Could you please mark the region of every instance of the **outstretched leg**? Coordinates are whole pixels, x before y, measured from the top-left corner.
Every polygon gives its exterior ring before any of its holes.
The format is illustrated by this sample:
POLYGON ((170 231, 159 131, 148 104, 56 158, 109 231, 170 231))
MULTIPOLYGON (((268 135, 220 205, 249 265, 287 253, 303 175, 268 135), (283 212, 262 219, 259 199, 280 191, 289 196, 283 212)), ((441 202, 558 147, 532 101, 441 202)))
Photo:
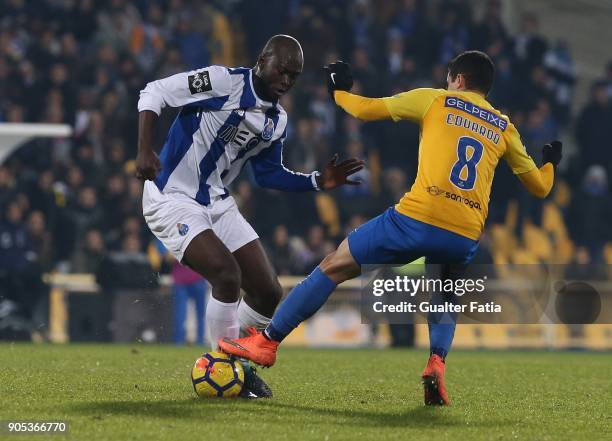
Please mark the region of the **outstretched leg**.
POLYGON ((291 291, 274 316, 270 325, 266 328, 265 333, 272 341, 280 342, 302 322, 310 317, 322 307, 338 284, 358 276, 360 272, 360 268, 350 252, 347 238, 340 245, 337 250, 325 257, 321 263, 306 279, 301 282, 291 291))
POLYGON ((323 305, 339 283, 359 275, 360 269, 350 252, 346 238, 336 251, 327 256, 315 270, 303 281, 292 290, 276 312, 271 322, 262 334, 254 333, 249 337, 235 340, 225 339, 219 342, 220 348, 229 353, 249 359, 264 366, 272 366, 276 359, 276 351, 279 344, 285 337, 303 321, 309 318, 323 305))

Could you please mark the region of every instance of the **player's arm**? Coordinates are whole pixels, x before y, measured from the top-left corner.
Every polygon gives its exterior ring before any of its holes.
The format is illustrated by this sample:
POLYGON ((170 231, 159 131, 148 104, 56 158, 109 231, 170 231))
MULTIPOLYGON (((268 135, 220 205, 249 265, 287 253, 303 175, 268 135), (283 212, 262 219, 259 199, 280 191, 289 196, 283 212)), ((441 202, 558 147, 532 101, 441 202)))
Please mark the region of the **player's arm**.
POLYGON ((153 150, 153 136, 156 123, 158 116, 155 112, 148 110, 144 110, 139 113, 138 143, 138 151, 136 161, 136 176, 138 179, 151 180, 155 179, 158 174, 161 170, 161 164, 157 155, 153 150))
POLYGON ((228 100, 231 92, 231 79, 228 70, 221 66, 211 66, 200 69, 176 74, 169 77, 150 82, 146 86, 140 93, 138 108, 139 112, 149 110, 159 115, 164 107, 178 107, 193 105, 209 110, 220 110, 228 100))
POLYGON ((163 108, 167 106, 175 107, 195 105, 207 110, 220 110, 228 100, 231 88, 231 82, 227 69, 220 66, 211 66, 198 70, 176 74, 169 77, 150 82, 140 93, 140 97, 138 102, 139 120, 138 152, 136 160, 136 177, 149 180, 155 179, 161 168, 160 161, 153 149, 153 138, 157 120, 163 108))
POLYGON ((543 146, 542 158, 543 156, 543 165, 538 170, 537 168, 523 174, 519 174, 518 177, 528 190, 532 194, 538 197, 543 198, 547 196, 552 188, 554 181, 554 175, 555 169, 562 157, 562 143, 559 141, 554 141, 543 146))
POLYGON ((307 174, 291 171, 284 167, 282 157, 283 142, 280 138, 272 143, 269 147, 264 149, 258 154, 250 159, 251 164, 255 179, 258 185, 262 187, 291 192, 302 192, 306 191, 319 190, 316 179, 317 171, 307 174))
POLYGON ((422 88, 402 93, 392 97, 380 98, 369 98, 349 93, 353 83, 350 67, 346 62, 338 61, 325 67, 328 90, 336 103, 348 113, 361 120, 368 121, 391 119, 395 121, 408 120, 419 123, 424 117, 436 97, 444 92, 440 90, 422 88))
POLYGON ((534 169, 528 172, 516 175, 531 194, 539 198, 545 198, 549 194, 554 182, 554 168, 551 163, 545 163, 542 167, 534 169))
POLYGON ((338 90, 334 92, 334 97, 336 104, 342 108, 348 113, 353 116, 364 121, 371 121, 393 119, 385 103, 383 98, 368 98, 353 94, 346 91, 338 90))
POLYGON ((350 159, 337 164, 337 155, 335 155, 322 173, 315 171, 309 174, 301 173, 289 170, 283 165, 282 157, 283 147, 283 138, 272 143, 270 147, 263 150, 257 155, 250 159, 256 182, 263 187, 289 192, 296 192, 328 190, 344 184, 353 185, 360 185, 358 181, 348 180, 349 176, 362 169, 364 165, 363 161, 355 159, 350 159))
POLYGON ((539 169, 533 160, 527 153, 514 126, 511 124, 508 125, 508 135, 507 148, 504 158, 508 163, 521 182, 531 194, 539 198, 545 198, 550 192, 554 183, 554 169, 561 159, 562 144, 558 141, 554 141, 543 148, 543 164, 539 169))
POLYGON ((335 102, 348 113, 357 118, 366 121, 370 121, 392 119, 395 121, 406 120, 420 123, 429 109, 435 98, 441 94, 442 90, 422 88, 401 93, 392 97, 376 98, 368 98, 352 94, 346 91, 335 90, 334 94, 335 102))

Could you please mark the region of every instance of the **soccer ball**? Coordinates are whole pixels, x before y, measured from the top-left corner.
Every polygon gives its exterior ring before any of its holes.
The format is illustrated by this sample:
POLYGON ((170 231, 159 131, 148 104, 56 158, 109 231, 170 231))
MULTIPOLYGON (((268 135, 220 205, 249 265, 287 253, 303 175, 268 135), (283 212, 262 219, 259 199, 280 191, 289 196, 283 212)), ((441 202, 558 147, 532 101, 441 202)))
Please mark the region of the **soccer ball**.
POLYGON ((194 364, 191 375, 193 387, 197 395, 201 397, 217 397, 230 398, 238 396, 242 389, 244 382, 244 370, 242 365, 225 353, 217 352, 209 352, 203 354, 194 364))

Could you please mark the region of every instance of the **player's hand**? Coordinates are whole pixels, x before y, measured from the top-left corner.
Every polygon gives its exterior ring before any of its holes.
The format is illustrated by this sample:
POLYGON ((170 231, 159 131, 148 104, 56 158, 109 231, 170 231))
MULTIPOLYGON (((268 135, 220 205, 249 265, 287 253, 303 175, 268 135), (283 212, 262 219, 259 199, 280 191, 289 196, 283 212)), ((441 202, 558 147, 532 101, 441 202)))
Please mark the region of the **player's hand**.
POLYGON ((339 90, 350 91, 353 85, 353 79, 349 63, 338 61, 323 67, 326 73, 328 90, 333 100, 334 98, 334 91, 339 90))
POLYGON ((556 167, 562 159, 562 144, 559 140, 555 140, 548 144, 543 147, 542 152, 543 164, 550 162, 556 167))
POLYGON ((135 174, 138 179, 147 180, 154 180, 157 176, 161 169, 161 164, 159 159, 156 153, 153 150, 149 149, 147 150, 143 150, 138 153, 136 160, 136 172, 135 174))
POLYGON ((345 160, 338 164, 337 165, 338 154, 335 154, 325 168, 322 174, 317 177, 317 183, 320 189, 326 190, 330 190, 342 185, 361 185, 362 182, 348 179, 352 175, 356 173, 364 168, 364 161, 354 158, 345 160))

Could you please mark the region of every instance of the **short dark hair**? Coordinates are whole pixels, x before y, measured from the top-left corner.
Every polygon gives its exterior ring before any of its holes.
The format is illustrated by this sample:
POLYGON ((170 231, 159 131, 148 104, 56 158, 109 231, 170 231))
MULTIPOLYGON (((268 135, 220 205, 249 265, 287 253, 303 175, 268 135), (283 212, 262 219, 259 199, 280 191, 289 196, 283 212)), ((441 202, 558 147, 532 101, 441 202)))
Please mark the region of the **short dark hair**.
POLYGON ((493 83, 495 72, 494 64, 490 57, 484 52, 474 50, 470 50, 462 53, 455 57, 448 65, 449 73, 452 80, 456 78, 458 74, 464 75, 467 89, 476 90, 482 92, 486 95, 489 93, 493 83))

